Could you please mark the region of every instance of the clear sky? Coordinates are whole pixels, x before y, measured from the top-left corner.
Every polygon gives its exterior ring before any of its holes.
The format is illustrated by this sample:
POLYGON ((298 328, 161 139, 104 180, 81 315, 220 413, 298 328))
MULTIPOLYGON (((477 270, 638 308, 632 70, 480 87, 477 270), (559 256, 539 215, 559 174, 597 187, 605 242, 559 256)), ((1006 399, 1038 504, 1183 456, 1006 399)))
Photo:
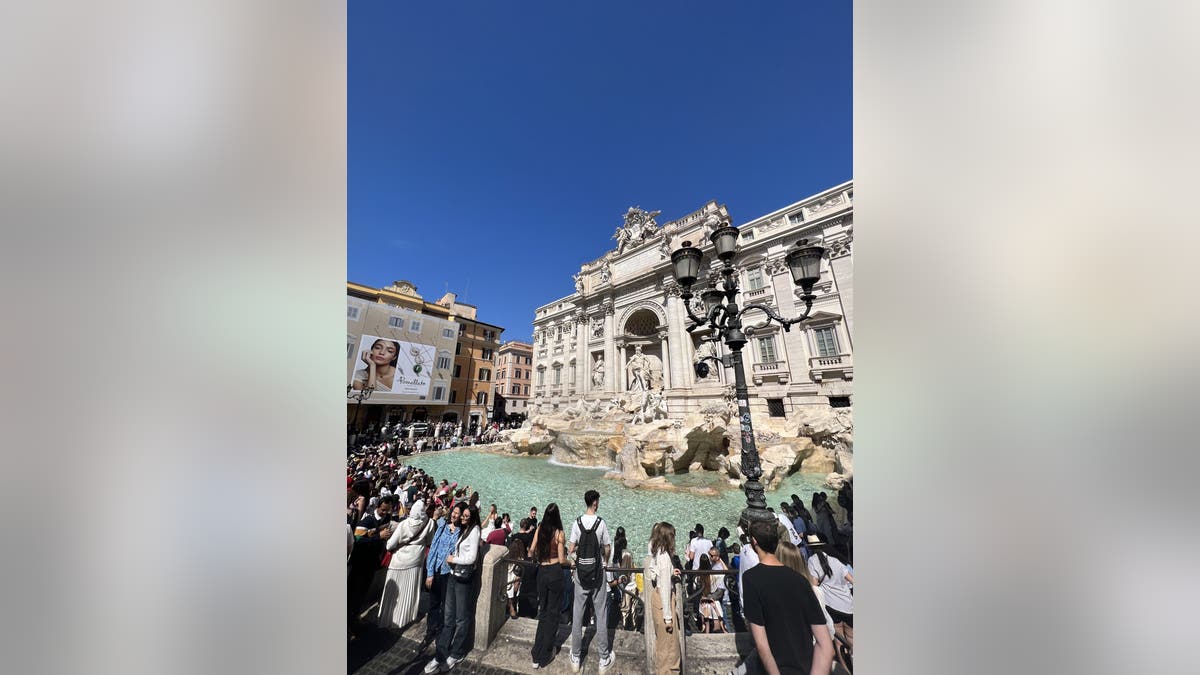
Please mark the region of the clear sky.
POLYGON ((504 339, 530 339, 535 307, 575 292, 571 275, 616 244, 611 238, 628 206, 661 211, 660 224, 690 213, 711 199, 726 204, 736 225, 852 178, 851 2, 818 0, 725 2, 556 0, 455 2, 362 0, 349 3, 349 146, 348 277, 353 281, 379 287, 406 278, 431 302, 448 289, 479 308, 479 319, 505 327, 504 339))

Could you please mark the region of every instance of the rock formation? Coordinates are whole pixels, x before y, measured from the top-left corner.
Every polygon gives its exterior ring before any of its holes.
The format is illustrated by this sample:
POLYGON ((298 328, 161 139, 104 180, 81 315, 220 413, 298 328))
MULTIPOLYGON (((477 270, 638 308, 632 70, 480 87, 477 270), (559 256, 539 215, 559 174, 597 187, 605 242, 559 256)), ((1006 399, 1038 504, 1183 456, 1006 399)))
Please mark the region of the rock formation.
MULTIPOLYGON (((609 400, 580 401, 552 414, 536 414, 522 428, 501 432, 498 445, 486 449, 512 454, 547 455, 564 464, 612 468, 607 477, 649 488, 670 489, 662 475, 699 471, 716 472, 729 478, 732 485, 740 484, 742 474, 736 412, 730 399, 707 404, 696 412, 667 418, 666 407, 653 397, 655 392, 626 393, 609 400)), ((826 485, 835 490, 853 477, 853 428, 850 408, 804 407, 786 419, 755 415, 753 419, 765 486, 772 491, 787 476, 797 472, 827 474, 826 485)))

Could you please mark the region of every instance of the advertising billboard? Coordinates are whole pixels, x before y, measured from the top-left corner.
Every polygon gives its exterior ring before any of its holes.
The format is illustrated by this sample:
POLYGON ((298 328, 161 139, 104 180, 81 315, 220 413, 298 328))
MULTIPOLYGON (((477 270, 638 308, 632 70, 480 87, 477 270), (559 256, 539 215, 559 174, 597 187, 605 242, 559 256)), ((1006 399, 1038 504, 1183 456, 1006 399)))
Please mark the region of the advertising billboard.
POLYGON ((357 390, 373 384, 375 394, 389 394, 398 396, 427 398, 430 394, 431 376, 435 361, 436 350, 435 346, 364 334, 361 338, 351 384, 357 390))

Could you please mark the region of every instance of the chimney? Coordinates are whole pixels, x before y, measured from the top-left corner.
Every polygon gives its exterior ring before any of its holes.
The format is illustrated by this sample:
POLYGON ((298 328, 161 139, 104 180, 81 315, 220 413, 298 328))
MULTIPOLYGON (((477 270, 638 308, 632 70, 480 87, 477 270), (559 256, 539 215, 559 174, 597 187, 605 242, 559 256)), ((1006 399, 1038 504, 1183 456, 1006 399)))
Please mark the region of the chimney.
POLYGON ((435 304, 448 308, 452 307, 456 301, 456 294, 453 292, 447 292, 435 304))

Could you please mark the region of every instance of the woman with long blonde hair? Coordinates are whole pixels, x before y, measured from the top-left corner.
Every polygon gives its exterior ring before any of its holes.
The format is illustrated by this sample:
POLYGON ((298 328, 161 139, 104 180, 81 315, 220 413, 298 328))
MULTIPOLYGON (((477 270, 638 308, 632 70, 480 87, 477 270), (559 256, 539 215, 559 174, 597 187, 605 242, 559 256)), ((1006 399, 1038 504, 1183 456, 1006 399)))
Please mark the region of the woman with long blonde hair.
POLYGON ((800 574, 813 589, 824 614, 831 638, 833 638, 835 633, 834 622, 825 607, 825 597, 820 585, 815 582, 810 573, 799 548, 790 542, 781 540, 777 546, 776 557, 786 566, 800 574))
POLYGON ((681 655, 678 637, 674 632, 681 620, 677 621, 673 614, 674 605, 673 598, 675 570, 672 561, 672 556, 675 552, 675 528, 669 522, 659 522, 652 528, 648 552, 653 559, 647 569, 647 576, 654 589, 646 594, 655 630, 655 670, 658 675, 681 673, 681 655))

